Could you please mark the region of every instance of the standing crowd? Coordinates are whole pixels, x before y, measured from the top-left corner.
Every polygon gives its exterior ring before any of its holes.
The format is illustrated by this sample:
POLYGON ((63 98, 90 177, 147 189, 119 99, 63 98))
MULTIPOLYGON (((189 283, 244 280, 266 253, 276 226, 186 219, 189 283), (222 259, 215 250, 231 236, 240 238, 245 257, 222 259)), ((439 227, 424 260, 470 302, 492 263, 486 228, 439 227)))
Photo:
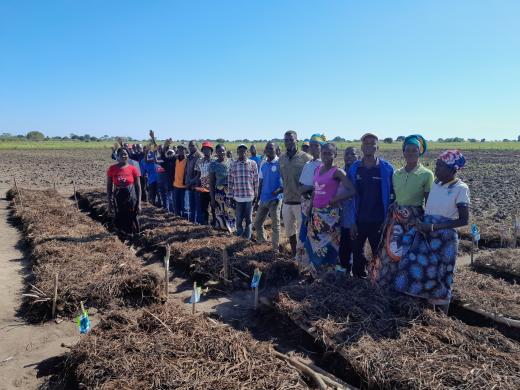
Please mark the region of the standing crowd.
POLYGON ((465 158, 459 150, 449 150, 441 153, 436 161, 435 174, 421 164, 421 158, 427 150, 427 141, 421 135, 411 135, 405 138, 402 147, 404 166, 396 169, 379 155, 379 138, 370 132, 362 136, 360 151, 351 146, 344 151, 342 166, 336 166, 337 146, 316 133, 302 143, 300 150, 296 131, 287 131, 284 136, 285 153, 276 142, 267 142, 262 155, 258 155, 255 145, 238 145, 235 159, 223 144, 202 143, 201 147, 194 141, 176 145, 170 140, 158 146, 151 131, 151 146, 124 144, 113 151, 113 158, 119 162, 110 167, 107 174, 107 193, 116 228, 131 235, 139 231, 138 215, 143 200, 195 223, 212 226, 258 242, 266 241, 264 223, 269 216, 271 223, 271 241, 274 252, 279 250, 282 221, 292 256, 315 275, 331 267, 339 272, 361 278, 369 277, 374 284, 427 300, 446 310, 451 298, 451 289, 458 245, 457 228, 469 224, 469 187, 457 177, 457 171, 465 166, 465 158), (366 241, 373 253, 368 263, 365 255, 366 241))

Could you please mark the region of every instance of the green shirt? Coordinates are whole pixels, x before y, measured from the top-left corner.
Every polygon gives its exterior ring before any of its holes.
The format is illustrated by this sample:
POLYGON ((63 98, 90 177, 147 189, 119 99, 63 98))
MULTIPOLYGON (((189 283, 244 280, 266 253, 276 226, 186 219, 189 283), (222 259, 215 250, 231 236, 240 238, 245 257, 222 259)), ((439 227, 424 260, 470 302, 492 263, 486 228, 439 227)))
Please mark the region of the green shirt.
POLYGON ((400 206, 423 206, 424 202, 425 193, 429 193, 433 182, 434 176, 432 172, 421 164, 419 164, 415 169, 410 172, 407 172, 404 167, 395 171, 392 180, 397 203, 400 206))

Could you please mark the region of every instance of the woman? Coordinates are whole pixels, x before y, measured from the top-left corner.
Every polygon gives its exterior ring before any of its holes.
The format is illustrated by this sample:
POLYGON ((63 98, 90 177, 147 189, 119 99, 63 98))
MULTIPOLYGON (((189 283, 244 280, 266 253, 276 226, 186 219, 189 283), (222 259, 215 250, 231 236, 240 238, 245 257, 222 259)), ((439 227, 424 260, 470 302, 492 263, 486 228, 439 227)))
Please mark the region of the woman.
POLYGON ((333 164, 338 152, 334 143, 325 143, 321 148, 321 158, 322 164, 315 169, 313 180, 313 191, 307 237, 305 247, 308 253, 310 262, 314 271, 324 265, 336 265, 339 250, 340 234, 340 213, 339 206, 343 200, 354 196, 355 190, 345 172, 333 164), (344 187, 339 192, 340 184, 344 187))
POLYGON ((395 290, 413 296, 427 299, 429 303, 440 307, 443 311, 447 312, 451 296, 451 288, 458 247, 458 235, 455 229, 468 224, 470 199, 468 186, 456 177, 458 170, 465 165, 465 159, 461 152, 456 150, 449 150, 441 154, 436 162, 435 173, 436 179, 432 185, 426 204, 424 216, 417 224, 415 229, 411 229, 403 238, 403 255, 398 264, 397 272, 393 284, 395 290))
POLYGON ((228 230, 231 234, 235 229, 235 216, 234 209, 232 206, 232 199, 228 195, 228 173, 231 163, 230 159, 226 158, 226 150, 223 144, 219 144, 215 147, 215 151, 217 159, 211 162, 209 168, 209 182, 211 202, 211 206, 215 211, 215 224, 217 228, 228 230))
POLYGON ((420 158, 427 150, 427 142, 421 135, 409 135, 403 142, 402 149, 405 162, 405 166, 395 171, 392 178, 392 183, 396 197, 395 201, 389 209, 383 230, 383 244, 380 248, 378 255, 373 258, 370 267, 372 282, 382 287, 390 285, 394 279, 397 266, 402 254, 402 239, 415 224, 418 218, 422 217, 424 204, 428 197, 433 180, 433 173, 420 163, 420 158))
POLYGON ((140 174, 136 168, 128 163, 129 156, 127 151, 123 148, 119 148, 116 153, 118 163, 110 166, 107 172, 107 191, 109 211, 114 213, 114 222, 116 229, 126 234, 134 234, 139 232, 139 225, 137 216, 141 209, 141 197, 140 174))

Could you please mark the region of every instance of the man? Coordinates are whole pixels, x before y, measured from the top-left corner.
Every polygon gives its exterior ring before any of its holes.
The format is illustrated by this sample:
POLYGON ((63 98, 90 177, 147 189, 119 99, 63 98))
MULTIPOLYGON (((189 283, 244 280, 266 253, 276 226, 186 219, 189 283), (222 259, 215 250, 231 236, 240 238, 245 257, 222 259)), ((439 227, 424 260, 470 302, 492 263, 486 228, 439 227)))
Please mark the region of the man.
POLYGON ((307 162, 311 160, 311 156, 297 149, 297 132, 290 130, 285 133, 284 138, 286 153, 281 155, 280 160, 280 170, 283 183, 283 198, 282 213, 286 234, 289 240, 291 248, 292 256, 295 257, 297 249, 297 234, 301 225, 301 204, 299 183, 299 179, 304 166, 307 162))
POLYGON ((257 194, 258 184, 258 169, 255 162, 247 158, 247 146, 242 144, 237 147, 238 158, 231 164, 228 175, 228 182, 229 196, 234 200, 235 204, 237 236, 241 236, 247 239, 251 239, 252 211, 253 202, 257 194), (245 228, 242 226, 245 219, 245 228))
POLYGON ((207 225, 209 221, 209 216, 208 209, 211 199, 209 181, 209 167, 212 161, 213 145, 210 141, 206 141, 202 143, 202 153, 204 157, 198 160, 195 166, 195 171, 197 180, 197 184, 195 188, 196 194, 195 201, 197 206, 196 211, 197 218, 196 222, 203 225, 207 225))
POLYGON ((392 178, 394 169, 390 163, 377 156, 379 145, 378 136, 367 132, 361 139, 361 150, 363 155, 362 159, 354 162, 349 170, 349 177, 356 190, 351 215, 352 221, 350 232, 353 243, 353 275, 359 277, 366 277, 366 260, 363 252, 366 240, 368 239, 373 257, 377 252, 381 234, 381 228, 393 196, 392 178))
POLYGON ((249 152, 250 150, 250 159, 254 161, 257 165, 258 168, 262 159, 262 156, 258 156, 257 153, 256 147, 253 143, 250 147, 249 152))
POLYGON ((188 213, 186 209, 185 198, 187 185, 185 180, 186 176, 187 159, 185 155, 186 151, 185 145, 181 144, 177 148, 177 155, 175 161, 175 165, 173 171, 174 202, 174 210, 178 216, 186 218, 188 213))
MULTIPOLYGON (((347 199, 343 201, 341 212, 341 232, 339 252, 340 266, 336 268, 349 274, 350 274, 352 269, 351 265, 352 249, 352 240, 350 234, 350 227, 354 224, 352 216, 353 199, 347 199)), ((348 172, 353 163, 358 160, 358 153, 356 147, 346 147, 344 154, 344 168, 345 172, 348 172)))
POLYGON ((302 151, 306 153, 311 154, 310 151, 310 141, 309 139, 305 139, 302 145, 302 151))
POLYGON ((189 142, 188 147, 189 153, 187 157, 187 162, 185 176, 186 188, 188 203, 186 207, 188 214, 188 219, 192 222, 196 222, 196 213, 197 209, 195 199, 196 192, 195 187, 197 183, 197 179, 195 169, 195 165, 199 159, 203 157, 203 155, 198 149, 198 144, 193 140, 189 142))
POLYGON ((279 160, 275 153, 276 144, 272 142, 267 142, 264 152, 267 159, 263 161, 259 174, 259 202, 255 222, 255 227, 257 234, 257 242, 265 242, 265 238, 263 224, 268 214, 270 215, 272 223, 272 243, 273 251, 277 253, 279 245, 280 217, 281 202, 282 196, 280 191, 282 187, 280 172, 279 160))

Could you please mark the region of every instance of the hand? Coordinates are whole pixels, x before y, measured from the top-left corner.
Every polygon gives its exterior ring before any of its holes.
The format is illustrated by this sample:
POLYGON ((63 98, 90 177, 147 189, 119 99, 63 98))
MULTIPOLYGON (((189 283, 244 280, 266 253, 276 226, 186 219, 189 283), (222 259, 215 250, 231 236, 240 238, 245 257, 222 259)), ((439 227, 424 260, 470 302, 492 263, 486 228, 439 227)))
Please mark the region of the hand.
POLYGON ((339 201, 337 197, 333 197, 329 202, 328 207, 336 207, 339 201))
POLYGON ((431 232, 431 228, 432 226, 431 224, 427 224, 422 222, 418 222, 416 225, 416 229, 421 232, 423 233, 427 233, 431 232))
POLYGON ((350 228, 350 235, 352 240, 355 240, 357 238, 358 232, 357 226, 354 223, 350 228))
POLYGON ((139 202, 136 207, 136 213, 139 214, 140 214, 142 210, 141 205, 139 202))
POLYGON ((233 199, 231 199, 230 202, 232 208, 235 208, 236 206, 236 201, 233 199))
POLYGON ((155 138, 154 132, 155 131, 151 130, 149 132, 150 137, 153 139, 155 138))

